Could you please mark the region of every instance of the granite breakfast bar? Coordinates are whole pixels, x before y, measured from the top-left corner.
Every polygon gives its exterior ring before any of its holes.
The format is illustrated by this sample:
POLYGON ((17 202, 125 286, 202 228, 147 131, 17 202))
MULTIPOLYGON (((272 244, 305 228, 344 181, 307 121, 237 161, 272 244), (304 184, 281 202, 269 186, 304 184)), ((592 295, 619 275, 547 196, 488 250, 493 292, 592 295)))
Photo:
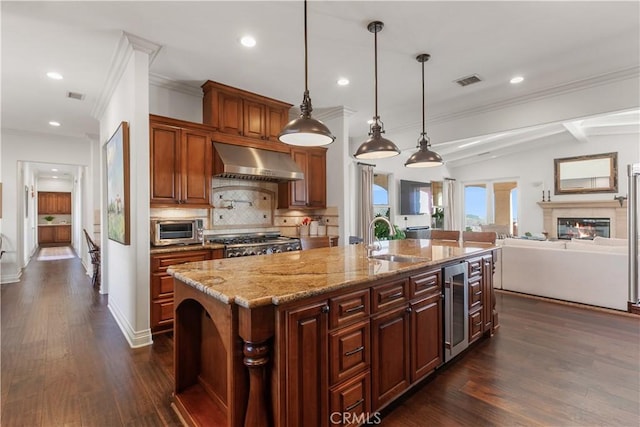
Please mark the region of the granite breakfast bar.
POLYGON ((498 325, 492 282, 495 245, 470 246, 427 240, 406 240, 385 242, 377 255, 402 255, 395 261, 367 258, 363 244, 253 257, 233 258, 174 265, 167 270, 175 279, 174 367, 175 375, 174 407, 187 425, 268 426, 358 425, 362 423, 444 364, 442 266, 466 263, 469 273, 469 342, 491 335, 498 325))

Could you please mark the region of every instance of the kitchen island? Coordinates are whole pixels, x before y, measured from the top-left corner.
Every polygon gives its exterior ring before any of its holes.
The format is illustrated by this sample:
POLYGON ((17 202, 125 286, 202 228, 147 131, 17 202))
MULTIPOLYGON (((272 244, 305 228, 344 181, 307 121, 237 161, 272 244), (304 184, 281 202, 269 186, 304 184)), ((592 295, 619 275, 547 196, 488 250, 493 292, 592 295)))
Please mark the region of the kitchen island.
POLYGON ((465 276, 465 334, 469 343, 492 334, 498 325, 492 281, 496 247, 408 239, 383 243, 377 259, 367 258, 363 244, 261 256, 196 262, 169 267, 168 271, 175 279, 175 311, 174 344, 175 380, 174 407, 188 425, 269 426, 357 425, 380 416, 378 412, 444 364, 444 353, 451 344, 444 338, 443 266, 464 264, 465 276), (388 261, 390 255, 401 256, 388 261))

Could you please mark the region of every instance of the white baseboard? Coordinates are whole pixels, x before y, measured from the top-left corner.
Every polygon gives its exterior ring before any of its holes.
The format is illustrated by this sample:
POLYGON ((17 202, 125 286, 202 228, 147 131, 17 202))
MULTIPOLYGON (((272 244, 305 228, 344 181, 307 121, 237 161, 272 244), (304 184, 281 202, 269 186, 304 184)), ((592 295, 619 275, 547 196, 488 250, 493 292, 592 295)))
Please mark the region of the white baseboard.
POLYGON ((4 285, 5 284, 14 283, 19 282, 22 274, 21 270, 14 274, 8 275, 4 275, 0 277, 0 284, 4 285))
POLYGON ((134 331, 125 317, 117 307, 110 303, 109 302, 108 307, 111 313, 124 335, 131 348, 136 348, 153 344, 151 330, 147 329, 142 331, 134 331))

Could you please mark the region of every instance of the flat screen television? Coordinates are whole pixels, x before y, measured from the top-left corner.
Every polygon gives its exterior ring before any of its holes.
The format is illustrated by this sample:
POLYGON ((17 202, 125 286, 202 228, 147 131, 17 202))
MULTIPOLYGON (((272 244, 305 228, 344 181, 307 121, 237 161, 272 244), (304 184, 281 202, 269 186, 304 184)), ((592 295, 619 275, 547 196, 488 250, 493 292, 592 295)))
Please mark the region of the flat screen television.
POLYGON ((431 184, 429 183, 404 180, 400 180, 400 215, 410 215, 431 214, 432 210, 432 205, 431 184))

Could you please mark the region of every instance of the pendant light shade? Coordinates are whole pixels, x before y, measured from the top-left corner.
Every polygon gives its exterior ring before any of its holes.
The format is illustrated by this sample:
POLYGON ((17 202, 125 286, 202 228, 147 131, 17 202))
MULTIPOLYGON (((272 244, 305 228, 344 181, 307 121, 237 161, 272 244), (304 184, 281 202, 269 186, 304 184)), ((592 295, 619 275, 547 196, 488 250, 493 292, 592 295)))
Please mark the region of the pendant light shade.
POLYGON ((429 60, 430 56, 429 54, 420 54, 415 59, 422 64, 422 132, 418 141, 418 151, 413 154, 405 163, 406 167, 414 168, 425 167, 433 167, 443 165, 443 158, 436 152, 431 150, 430 140, 425 130, 425 102, 424 67, 424 63, 429 60))
POLYGON ((305 63, 305 89, 302 103, 300 107, 301 113, 299 117, 289 122, 281 131, 278 138, 281 142, 291 145, 300 146, 321 146, 331 144, 335 139, 331 132, 324 123, 311 117, 312 106, 308 88, 307 30, 307 1, 304 1, 304 23, 305 63))
POLYGON ((383 22, 379 21, 374 21, 368 24, 367 29, 374 34, 374 48, 375 70, 375 115, 373 118, 373 122, 370 127, 369 138, 364 142, 360 146, 354 155, 358 159, 377 159, 391 157, 400 154, 399 148, 391 141, 383 137, 384 132, 384 125, 380 120, 378 113, 378 100, 377 77, 377 33, 381 31, 384 26, 383 22))

